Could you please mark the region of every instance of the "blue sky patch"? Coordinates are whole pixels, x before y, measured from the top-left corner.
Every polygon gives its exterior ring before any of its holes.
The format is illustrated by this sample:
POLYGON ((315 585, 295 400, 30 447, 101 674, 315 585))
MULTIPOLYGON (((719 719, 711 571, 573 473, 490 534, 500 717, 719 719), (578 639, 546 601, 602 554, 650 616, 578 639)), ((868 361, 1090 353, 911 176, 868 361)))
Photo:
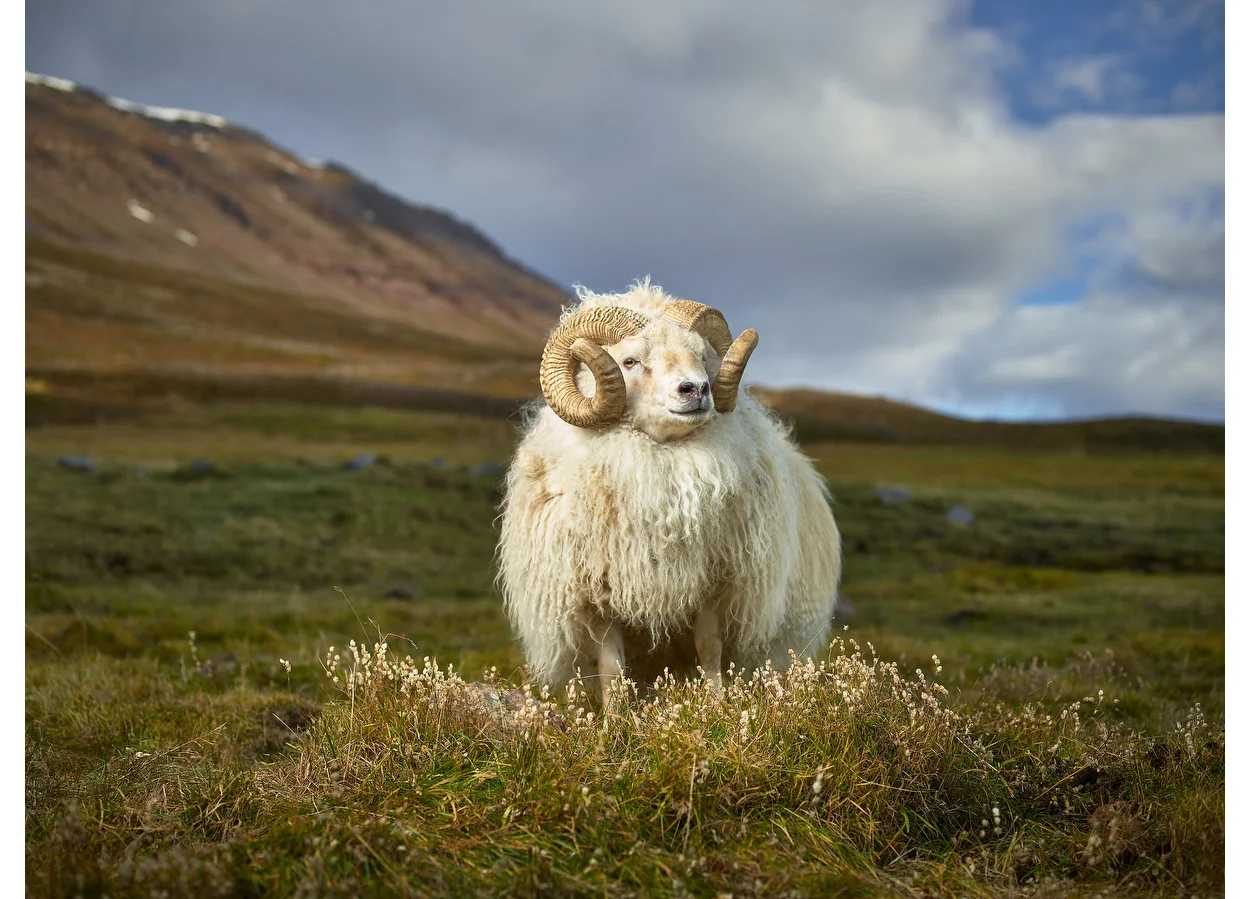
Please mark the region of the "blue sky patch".
POLYGON ((1002 72, 1001 86, 1015 118, 1025 123, 1042 125, 1060 116, 1081 112, 1120 115, 1224 112, 1224 6, 1217 0, 1124 0, 1097 3, 1063 0, 1040 3, 1027 0, 974 0, 969 18, 972 26, 992 30, 1013 46, 1020 58, 1002 72))

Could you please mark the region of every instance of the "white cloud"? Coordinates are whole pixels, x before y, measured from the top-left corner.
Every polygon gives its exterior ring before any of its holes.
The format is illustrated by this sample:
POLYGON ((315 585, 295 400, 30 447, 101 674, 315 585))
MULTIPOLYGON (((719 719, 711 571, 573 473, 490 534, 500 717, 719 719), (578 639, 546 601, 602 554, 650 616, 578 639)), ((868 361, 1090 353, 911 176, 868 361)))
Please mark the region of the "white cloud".
POLYGON ((1050 384, 1053 394, 1065 397, 1063 408, 1068 414, 1101 415, 1111 403, 1118 411, 1154 414, 1186 414, 1207 418, 1223 416, 1224 356, 1222 310, 1187 310, 1178 304, 1141 305, 1117 296, 1094 296, 1071 308, 1047 307, 1008 310, 996 324, 969 342, 964 360, 953 361, 948 370, 949 385, 942 393, 948 402, 976 401, 993 389, 1006 398, 1025 392, 1047 395, 1037 389, 1039 383, 1050 384), (970 371, 977 352, 989 353, 993 364, 970 371))
POLYGON ((1105 248, 1086 295, 1072 306, 1010 307, 991 325, 969 339, 961 352, 946 360, 944 395, 957 402, 969 402, 996 390, 1005 398, 1032 391, 1047 382, 1067 412, 1091 416, 1112 409, 1153 414, 1182 414, 1221 419, 1224 411, 1223 211, 1207 203, 1166 203, 1140 210, 1105 229, 1112 233, 1093 242, 1105 248), (975 362, 980 357, 996 360, 984 369, 975 362))
POLYGON ((993 362, 986 372, 988 378, 1006 385, 1023 386, 1037 382, 1052 381, 1071 377, 1079 373, 1078 360, 1078 349, 1073 343, 1047 348, 1040 353, 1032 355, 1019 355, 1000 358, 993 362))
POLYGON ((1121 61, 1113 54, 1092 57, 1060 60, 1050 66, 1050 83, 1044 84, 1039 96, 1047 105, 1058 106, 1066 96, 1074 93, 1085 100, 1097 102, 1104 100, 1108 92, 1110 76, 1120 67, 1121 61))
MULTIPOLYGON (((1150 117, 1067 115, 1035 128, 1014 121, 998 86, 1000 73, 1019 53, 999 35, 971 28, 958 0, 846 0, 834 3, 661 2, 378 5, 368 17, 336 2, 157 6, 152 11, 121 23, 92 4, 43 26, 53 37, 28 41, 29 63, 138 100, 195 105, 258 128, 299 151, 335 157, 411 198, 449 208, 480 225, 514 255, 563 281, 611 291, 646 273, 672 291, 722 306, 734 327, 756 326, 764 339, 750 369, 756 379, 890 394, 919 402, 1006 403, 1090 413, 1143 408, 1161 412, 1223 408, 1223 384, 1207 360, 1223 354, 1222 208, 1187 216, 1176 211, 1223 193, 1223 116, 1150 117), (1014 297, 1071 269, 1077 254, 1089 255, 1098 274, 1076 306, 1016 309, 1014 297), (1091 220, 1115 223, 1077 245, 1070 233, 1091 220)), ((1092 99, 1132 85, 1111 59, 1076 60, 1052 74, 1067 91, 1092 99)))

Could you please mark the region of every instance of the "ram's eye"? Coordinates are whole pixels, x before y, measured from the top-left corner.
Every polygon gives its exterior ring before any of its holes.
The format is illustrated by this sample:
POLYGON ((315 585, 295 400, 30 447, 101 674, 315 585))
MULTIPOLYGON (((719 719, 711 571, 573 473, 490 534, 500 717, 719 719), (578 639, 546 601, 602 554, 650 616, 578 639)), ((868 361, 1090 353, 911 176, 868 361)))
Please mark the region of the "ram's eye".
POLYGON ((623 366, 627 368, 631 368, 638 364, 638 360, 633 357, 627 357, 622 362, 623 366))

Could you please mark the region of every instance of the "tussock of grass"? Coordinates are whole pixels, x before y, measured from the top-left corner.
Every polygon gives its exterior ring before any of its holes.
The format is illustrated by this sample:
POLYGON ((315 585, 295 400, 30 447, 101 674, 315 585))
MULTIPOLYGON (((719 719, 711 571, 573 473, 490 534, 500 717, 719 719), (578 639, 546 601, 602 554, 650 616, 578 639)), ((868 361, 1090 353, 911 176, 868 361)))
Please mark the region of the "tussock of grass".
POLYGON ((1127 876, 1141 887, 1175 878, 1215 886, 1222 843, 1222 741, 1197 710, 1161 740, 1149 741, 1101 714, 1106 691, 1060 707, 997 700, 995 678, 983 685, 983 701, 964 706, 951 702, 947 688, 917 669, 913 677, 839 639, 828 661, 732 677, 722 692, 698 682, 659 682, 626 705, 617 694, 597 716, 584 685, 573 683, 561 698, 510 688, 488 677, 485 685, 465 682, 433 660, 392 662, 383 643, 368 652, 352 643, 350 665, 331 654, 326 670, 346 694, 301 748, 294 784, 285 778, 275 795, 336 789, 358 796, 386 785, 428 808, 419 783, 441 783, 433 832, 398 828, 397 842, 421 840, 436 859, 443 840, 470 839, 503 883, 529 861, 506 862, 494 838, 520 838, 550 852, 550 886, 559 890, 669 889, 659 871, 671 872, 694 892, 748 887, 764 872, 773 888, 813 888, 831 871, 853 880, 920 887, 940 871, 972 893, 1053 877, 1127 876), (796 853, 793 870, 750 870, 766 846, 781 839, 796 853), (1208 818, 1177 834, 1168 794, 1198 802, 1208 818), (465 810, 457 810, 455 792, 467 793, 465 810), (954 856, 969 870, 947 871, 954 856))
MULTIPOLYGON (((244 741, 216 732, 163 752, 128 749, 121 780, 142 786, 126 805, 100 797, 98 827, 83 829, 84 808, 63 819, 45 852, 28 860, 28 873, 56 891, 80 880, 112 895, 445 895, 1071 895, 1099 889, 1125 895, 1218 892, 1222 884, 1224 739, 1196 709, 1167 732, 1152 738, 1108 718, 1116 671, 1091 658, 1067 673, 1020 666, 990 675, 969 700, 950 695, 937 660, 913 674, 839 639, 826 661, 731 675, 724 689, 675 680, 611 691, 605 707, 579 682, 556 695, 510 684, 492 671, 474 683, 432 659, 393 658, 387 642, 328 651, 323 669, 338 698, 326 703, 287 752, 245 769, 219 766, 255 750, 261 693, 237 686, 220 695, 217 712, 252 727, 244 741), (1091 696, 1063 704, 1009 698, 1023 680, 1093 675, 1111 678, 1091 696)), ((181 688, 176 677, 155 692, 175 716, 181 688)))

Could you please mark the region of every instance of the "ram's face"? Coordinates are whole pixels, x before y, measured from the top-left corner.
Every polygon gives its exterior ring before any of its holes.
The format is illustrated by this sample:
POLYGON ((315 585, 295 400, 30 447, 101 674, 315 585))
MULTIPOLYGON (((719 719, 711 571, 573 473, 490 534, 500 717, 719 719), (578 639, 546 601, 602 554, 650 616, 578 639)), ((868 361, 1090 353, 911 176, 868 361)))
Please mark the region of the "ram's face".
POLYGON ((627 388, 626 421, 660 443, 687 436, 706 424, 715 414, 710 387, 721 361, 702 336, 662 320, 654 320, 637 335, 605 348, 615 360, 623 373, 627 388))

